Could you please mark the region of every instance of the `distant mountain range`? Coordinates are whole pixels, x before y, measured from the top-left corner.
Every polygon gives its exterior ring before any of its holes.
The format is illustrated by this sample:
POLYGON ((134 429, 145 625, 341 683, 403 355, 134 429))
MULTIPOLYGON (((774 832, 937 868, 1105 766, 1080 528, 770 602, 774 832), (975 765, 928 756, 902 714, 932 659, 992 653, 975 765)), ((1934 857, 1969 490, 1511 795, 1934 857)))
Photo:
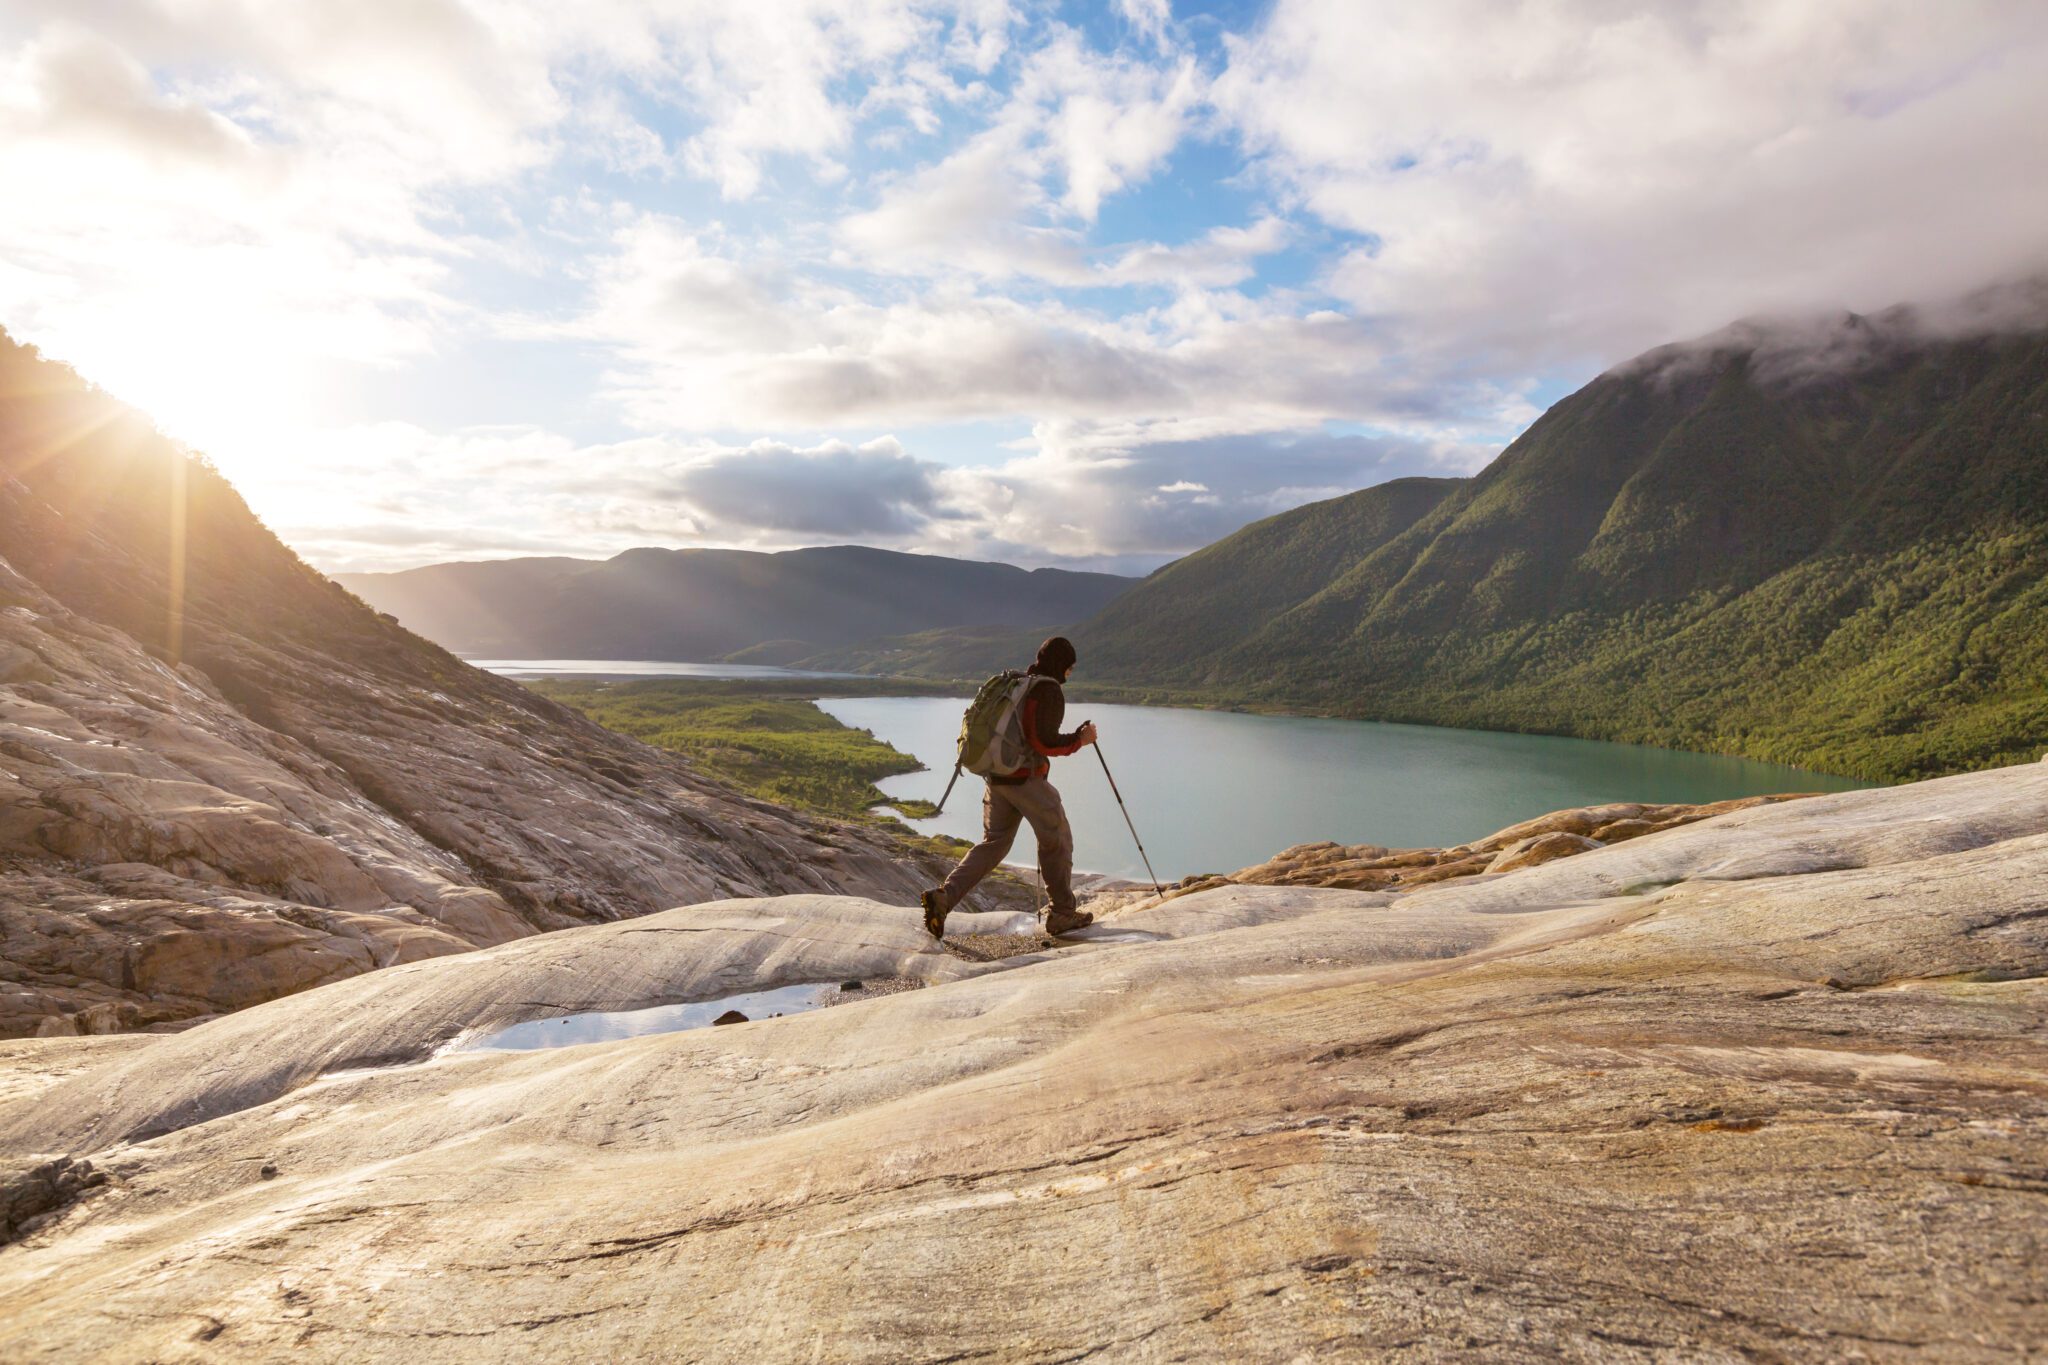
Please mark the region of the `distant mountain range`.
POLYGON ((736 655, 752 662, 783 663, 834 646, 945 627, 1051 628, 1095 613, 1137 580, 1108 574, 1013 566, 839 545, 774 553, 704 549, 632 549, 602 562, 554 557, 443 564, 394 573, 337 575, 342 584, 407 627, 457 652, 483 657, 708 661, 736 655))
MULTIPOLYGON (((1939 335, 1910 309, 1805 328, 1741 325, 1693 343, 1659 349, 1608 372, 1556 405, 1475 478, 1399 480, 1269 518, 1162 569, 1071 630, 1087 678, 1180 695, 1388 719, 1567 734, 1736 753, 1886 780, 2036 758, 2048 740, 2048 330, 1939 335)), ((1023 640, 984 630, 884 642, 812 659, 903 672, 966 677, 1013 661, 1023 640)))

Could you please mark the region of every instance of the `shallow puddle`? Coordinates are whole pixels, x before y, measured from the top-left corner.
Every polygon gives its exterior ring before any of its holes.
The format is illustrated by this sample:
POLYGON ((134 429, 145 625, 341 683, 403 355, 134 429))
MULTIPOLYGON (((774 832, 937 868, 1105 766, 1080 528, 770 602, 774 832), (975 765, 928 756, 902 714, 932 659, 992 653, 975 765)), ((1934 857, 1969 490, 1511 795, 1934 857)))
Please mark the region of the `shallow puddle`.
POLYGON ((728 1022, 745 1022, 805 1012, 824 1006, 866 998, 870 991, 844 989, 841 984, 812 982, 725 996, 710 1000, 619 1011, 597 1011, 526 1021, 455 1043, 448 1051, 502 1050, 521 1051, 604 1042, 712 1026, 730 1014, 745 1016, 728 1022))
POLYGON ((1101 944, 1124 944, 1162 942, 1169 941, 1168 936, 1144 930, 1123 928, 1112 925, 1106 925, 1096 929, 1082 930, 1071 938, 1075 942, 1101 944))

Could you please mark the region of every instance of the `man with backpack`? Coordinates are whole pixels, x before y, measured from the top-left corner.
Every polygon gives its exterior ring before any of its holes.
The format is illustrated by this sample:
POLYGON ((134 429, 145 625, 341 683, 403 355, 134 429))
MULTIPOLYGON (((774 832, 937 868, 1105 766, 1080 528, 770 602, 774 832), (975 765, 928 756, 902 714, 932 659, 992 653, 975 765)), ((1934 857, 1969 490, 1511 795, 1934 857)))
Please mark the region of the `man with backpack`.
POLYGON ((1046 927, 1049 934, 1064 935, 1092 923, 1093 915, 1077 911, 1071 883, 1073 839, 1059 793, 1048 780, 1050 758, 1072 754, 1096 741, 1095 726, 1085 723, 1073 732, 1060 732, 1066 706, 1062 685, 1076 663, 1076 650, 1065 637, 1047 638, 1027 672, 998 675, 986 682, 966 715, 961 738, 961 767, 986 777, 983 838, 961 860, 942 885, 922 893, 925 928, 936 938, 942 938, 946 916, 1009 852, 1022 821, 1030 822, 1038 845, 1040 869, 1050 904, 1046 927))

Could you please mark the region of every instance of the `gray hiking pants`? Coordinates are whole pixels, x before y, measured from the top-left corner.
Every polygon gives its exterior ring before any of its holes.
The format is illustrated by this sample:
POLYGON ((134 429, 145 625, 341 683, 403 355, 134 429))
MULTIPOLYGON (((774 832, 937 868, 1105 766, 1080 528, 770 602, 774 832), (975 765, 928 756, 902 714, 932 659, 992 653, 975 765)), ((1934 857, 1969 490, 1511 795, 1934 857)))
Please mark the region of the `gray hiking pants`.
POLYGON ((1008 854, 1022 821, 1029 820, 1038 845, 1040 869, 1053 914, 1073 914, 1076 900, 1071 886, 1073 837, 1059 794, 1046 777, 1032 777, 1019 784, 987 783, 984 799, 984 831, 982 839, 965 855, 943 884, 944 904, 950 911, 1008 854))

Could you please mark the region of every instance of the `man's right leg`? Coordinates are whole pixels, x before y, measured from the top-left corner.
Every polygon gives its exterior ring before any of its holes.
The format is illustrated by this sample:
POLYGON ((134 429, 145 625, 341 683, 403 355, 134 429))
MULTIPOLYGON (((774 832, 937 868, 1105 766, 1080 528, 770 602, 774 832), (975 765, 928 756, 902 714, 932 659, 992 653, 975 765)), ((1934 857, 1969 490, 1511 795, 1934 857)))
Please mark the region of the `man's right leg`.
POLYGON ((1038 845, 1041 875, 1048 895, 1047 931, 1056 936, 1091 924, 1093 916, 1078 911, 1071 883, 1074 842, 1071 828, 1058 792, 1046 778, 1035 777, 1009 791, 1010 798, 1031 825, 1038 845))
POLYGON ((1003 794, 1007 789, 994 783, 986 783, 984 799, 984 837, 963 857, 936 892, 926 892, 926 927, 936 937, 942 935, 944 918, 1009 852, 1021 823, 1020 811, 1003 794))

